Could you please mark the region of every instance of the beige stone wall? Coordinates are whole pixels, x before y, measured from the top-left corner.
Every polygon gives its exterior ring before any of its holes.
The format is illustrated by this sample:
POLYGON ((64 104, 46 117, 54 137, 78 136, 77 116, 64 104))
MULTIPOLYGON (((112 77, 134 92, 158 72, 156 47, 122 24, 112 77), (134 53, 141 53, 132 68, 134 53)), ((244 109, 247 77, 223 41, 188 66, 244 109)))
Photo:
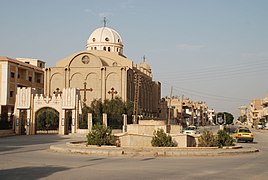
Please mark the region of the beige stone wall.
POLYGON ((131 125, 127 125, 127 132, 130 134, 148 135, 153 135, 154 131, 157 131, 159 129, 163 129, 165 133, 166 131, 166 125, 145 125, 133 124, 129 124, 131 125))
MULTIPOLYGON (((154 131, 156 131, 159 129, 163 129, 165 133, 166 132, 166 128, 165 121, 161 121, 147 120, 141 120, 140 119, 139 124, 128 124, 127 127, 127 132, 131 134, 136 134, 149 135, 153 135, 154 131)), ((179 125, 171 125, 171 129, 170 134, 180 134, 182 130, 182 127, 179 125)))
POLYGON ((166 120, 139 120, 139 125, 157 125, 161 126, 166 125, 166 120))
MULTIPOLYGON (((151 141, 153 137, 152 135, 146 135, 130 134, 126 134, 119 137, 121 147, 152 147, 151 142, 151 141)), ((179 145, 176 147, 183 147, 181 148, 190 147, 195 147, 196 145, 195 138, 192 136, 186 135, 180 134, 182 135, 171 135, 173 140, 179 145)))

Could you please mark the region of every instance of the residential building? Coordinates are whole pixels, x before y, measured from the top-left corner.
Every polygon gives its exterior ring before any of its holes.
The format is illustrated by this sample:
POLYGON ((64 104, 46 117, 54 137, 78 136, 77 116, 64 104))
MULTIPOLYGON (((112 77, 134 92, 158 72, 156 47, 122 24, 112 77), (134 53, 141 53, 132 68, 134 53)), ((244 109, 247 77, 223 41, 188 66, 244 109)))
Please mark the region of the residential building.
MULTIPOLYGON (((173 119, 177 119, 177 122, 182 124, 185 125, 185 124, 192 125, 199 125, 197 126, 210 124, 210 122, 208 118, 209 112, 208 106, 207 106, 205 102, 201 101, 199 101, 195 102, 188 98, 180 97, 176 96, 170 97, 172 98, 166 97, 165 100, 169 109, 170 107, 172 112, 171 115, 174 115, 169 118, 173 119)), ((211 111, 210 114, 211 118, 214 114, 215 116, 215 111, 211 111)))
POLYGON ((25 58, 21 59, 15 59, 7 57, 0 57, 0 84, 1 82, 0 91, 0 99, 1 105, 0 109, 1 119, 0 128, 12 128, 12 121, 14 109, 16 93, 17 91, 17 87, 31 87, 37 92, 43 93, 44 87, 44 73, 42 69, 45 65, 45 62, 35 59, 29 59, 25 58))

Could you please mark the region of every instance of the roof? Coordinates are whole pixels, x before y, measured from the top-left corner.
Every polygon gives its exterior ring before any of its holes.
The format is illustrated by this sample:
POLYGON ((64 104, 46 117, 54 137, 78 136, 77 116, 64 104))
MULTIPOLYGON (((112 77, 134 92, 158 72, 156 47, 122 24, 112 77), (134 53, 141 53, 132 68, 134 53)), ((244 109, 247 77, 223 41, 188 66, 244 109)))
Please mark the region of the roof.
POLYGON ((12 63, 26 67, 37 70, 43 71, 42 68, 40 68, 36 66, 22 62, 16 59, 11 58, 4 56, 0 56, 0 62, 3 61, 11 62, 12 63))

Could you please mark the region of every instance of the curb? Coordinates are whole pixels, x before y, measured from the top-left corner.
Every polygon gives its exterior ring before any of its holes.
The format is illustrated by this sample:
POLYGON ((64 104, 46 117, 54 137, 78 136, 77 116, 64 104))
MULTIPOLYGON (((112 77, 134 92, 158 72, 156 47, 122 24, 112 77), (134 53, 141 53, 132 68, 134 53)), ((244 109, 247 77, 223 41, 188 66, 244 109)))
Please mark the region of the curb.
POLYGON ((153 147, 143 148, 118 147, 112 146, 113 147, 105 146, 100 147, 96 146, 80 146, 64 144, 60 144, 58 145, 51 145, 50 150, 54 152, 66 153, 83 154, 87 155, 108 156, 134 157, 136 156, 167 157, 174 157, 197 156, 229 156, 234 155, 254 153, 259 152, 259 150, 255 148, 221 148, 223 149, 215 148, 157 148, 153 147))

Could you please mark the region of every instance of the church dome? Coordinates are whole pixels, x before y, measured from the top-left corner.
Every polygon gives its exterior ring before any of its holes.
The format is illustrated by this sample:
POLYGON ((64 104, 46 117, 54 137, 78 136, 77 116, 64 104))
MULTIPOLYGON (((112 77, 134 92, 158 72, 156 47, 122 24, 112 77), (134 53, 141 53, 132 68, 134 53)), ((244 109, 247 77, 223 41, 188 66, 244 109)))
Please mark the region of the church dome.
POLYGON ((87 50, 102 50, 112 52, 116 52, 119 54, 123 54, 123 48, 122 39, 120 35, 114 30, 110 28, 106 27, 102 27, 93 31, 87 41, 87 50))

